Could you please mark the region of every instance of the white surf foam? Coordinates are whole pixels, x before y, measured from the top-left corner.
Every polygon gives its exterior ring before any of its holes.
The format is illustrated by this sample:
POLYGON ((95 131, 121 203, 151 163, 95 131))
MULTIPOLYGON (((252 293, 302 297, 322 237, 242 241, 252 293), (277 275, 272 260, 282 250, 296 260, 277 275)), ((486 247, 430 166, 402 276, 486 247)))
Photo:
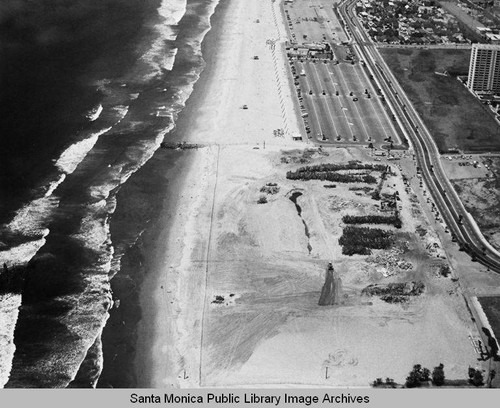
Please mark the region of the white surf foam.
POLYGON ((22 234, 28 237, 37 237, 43 234, 47 220, 50 215, 53 208, 56 208, 59 202, 58 198, 52 195, 53 196, 44 196, 32 201, 18 210, 13 218, 6 228, 12 232, 22 234))
POLYGON ((8 294, 4 295, 0 295, 0 378, 0 388, 3 388, 8 381, 15 349, 14 338, 14 330, 18 315, 18 310, 21 305, 21 295, 17 294, 8 294))
POLYGON ((103 110, 103 107, 100 103, 96 108, 92 109, 86 116, 90 121, 94 121, 98 119, 103 110))
POLYGON ((119 123, 120 123, 127 114, 129 110, 129 106, 122 105, 118 105, 112 108, 112 109, 118 113, 119 117, 118 121, 115 124, 115 125, 119 123))
POLYGON ((49 183, 48 186, 47 190, 44 196, 45 197, 50 197, 59 185, 65 180, 66 176, 66 174, 62 173, 64 174, 60 174, 58 178, 55 180, 49 183))
MULTIPOLYGON (((77 142, 67 148, 60 156, 55 164, 58 169, 65 174, 72 174, 76 168, 83 160, 94 146, 100 136, 112 129, 112 126, 94 133, 89 137, 83 140, 77 142)), ((118 113, 117 119, 113 126, 121 122, 128 112, 129 106, 119 105, 111 108, 118 113)))
POLYGON ((121 161, 111 166, 107 174, 101 179, 102 181, 90 187, 90 195, 98 201, 88 205, 86 215, 81 221, 79 230, 73 237, 77 239, 86 247, 103 254, 103 263, 101 267, 110 268, 112 259, 108 256, 112 253, 109 225, 109 218, 114 212, 116 208, 116 196, 110 197, 110 192, 126 182, 130 176, 143 166, 152 156, 159 147, 166 133, 170 131, 173 127, 173 122, 170 126, 164 129, 157 134, 154 140, 141 140, 126 149, 121 161))
MULTIPOLYGON (((187 43, 191 47, 193 55, 197 57, 202 57, 202 43, 206 35, 211 28, 210 20, 220 0, 213 0, 207 8, 207 14, 204 20, 200 22, 203 28, 200 34, 187 43)), ((181 87, 175 93, 177 108, 172 116, 175 118, 180 110, 184 107, 186 102, 193 90, 195 84, 198 80, 205 65, 200 66, 190 73, 192 79, 188 84, 181 87)), ((195 13, 197 10, 188 8, 185 14, 195 13)), ((156 112, 156 116, 165 116, 162 111, 161 113, 156 112)))
POLYGON ((88 138, 75 143, 66 149, 61 155, 55 164, 58 169, 65 174, 69 174, 73 173, 76 168, 94 146, 97 141, 99 136, 109 131, 112 127, 109 127, 93 134, 88 138))
POLYGON ((3 265, 4 263, 9 267, 26 264, 39 250, 45 243, 46 241, 45 237, 51 232, 47 229, 45 229, 39 232, 42 234, 41 238, 36 240, 23 243, 17 246, 4 251, 0 251, 0 264, 3 265))
POLYGON ((162 74, 163 70, 171 70, 173 66, 177 52, 177 49, 165 50, 165 41, 173 41, 177 38, 178 32, 177 25, 184 15, 187 7, 187 0, 163 0, 158 10, 158 12, 161 17, 162 21, 154 27, 158 35, 147 52, 141 56, 141 60, 147 63, 151 68, 151 72, 146 75, 144 79, 148 80, 162 74))
MULTIPOLYGON (((21 234, 27 237, 39 238, 22 244, 18 246, 5 251, 0 252, 0 262, 4 262, 10 265, 17 265, 27 263, 38 251, 44 244, 49 231, 46 227, 54 211, 59 206, 59 197, 55 196, 54 193, 59 185, 63 183, 67 175, 73 173, 77 167, 84 159, 94 146, 100 136, 109 131, 113 127, 108 127, 97 132, 85 139, 77 142, 67 148, 60 156, 54 164, 60 173, 56 175, 54 179, 48 182, 46 186, 46 191, 43 197, 38 198, 25 205, 16 212, 14 217, 4 228, 12 233, 21 234)), ((115 124, 119 123, 128 112, 128 106, 117 106, 112 108, 118 112, 118 116, 115 124)))
POLYGON ((164 18, 164 22, 169 25, 178 24, 178 23, 184 15, 186 11, 187 4, 187 0, 163 0, 158 10, 159 14, 164 18))

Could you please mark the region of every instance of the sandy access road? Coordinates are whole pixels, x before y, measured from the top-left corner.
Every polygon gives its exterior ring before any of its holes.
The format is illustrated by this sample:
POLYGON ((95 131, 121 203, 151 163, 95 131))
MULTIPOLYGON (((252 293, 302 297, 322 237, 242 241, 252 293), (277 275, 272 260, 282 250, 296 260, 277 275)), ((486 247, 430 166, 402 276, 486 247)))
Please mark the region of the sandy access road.
MULTIPOLYGON (((464 379, 468 365, 477 365, 477 357, 470 343, 469 335, 478 337, 456 285, 435 275, 435 261, 425 249, 432 232, 422 241, 414 237, 415 223, 427 226, 428 220, 422 212, 414 214, 415 206, 406 195, 402 203, 412 269, 385 278, 383 266, 367 263, 363 257, 344 257, 338 244, 342 215, 349 211, 376 211, 373 201, 344 186, 334 193, 324 189, 322 182, 303 183, 286 180, 285 171, 298 167, 297 162, 282 163, 283 150, 301 149, 287 155, 300 158, 306 142, 292 143, 290 135, 299 131, 280 41, 284 41, 284 24, 277 5, 269 1, 231 0, 226 13, 223 33, 209 84, 185 133, 185 140, 211 145, 194 153, 179 196, 176 213, 163 237, 164 255, 155 276, 150 276, 142 294, 143 320, 139 329, 140 336, 148 336, 151 349, 139 351, 136 363, 140 371, 148 370, 148 387, 233 386, 239 385, 282 384, 341 386, 366 386, 377 377, 391 377, 402 383, 414 363, 431 368, 443 362, 447 378, 464 379), (361 289, 370 283, 423 280, 428 290, 405 306, 384 303, 381 299, 359 297, 361 289), (324 278, 324 266, 332 259, 344 283, 346 302, 342 307, 318 307, 317 303, 324 278), (266 204, 257 204, 260 188, 268 182, 277 182, 281 190, 266 204), (303 210, 301 218, 289 198, 292 191, 304 192, 298 201, 303 210), (273 136, 275 128, 288 131, 284 138, 273 136), (146 368, 140 360, 145 353, 151 354, 146 368), (217 295, 225 299, 220 303, 213 303, 217 295)), ((350 160, 370 160, 364 149, 332 149, 325 156, 316 152, 306 160, 314 162, 346 162, 350 160)), ((390 182, 404 191, 400 177, 396 175, 390 182)))

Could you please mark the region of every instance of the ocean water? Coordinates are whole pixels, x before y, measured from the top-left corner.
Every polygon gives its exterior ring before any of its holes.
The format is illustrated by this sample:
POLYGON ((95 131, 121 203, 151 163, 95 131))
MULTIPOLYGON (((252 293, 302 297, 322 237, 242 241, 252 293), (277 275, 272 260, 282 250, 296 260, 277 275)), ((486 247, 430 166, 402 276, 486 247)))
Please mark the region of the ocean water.
MULTIPOLYGON (((2 0, 0 8, 0 263, 22 283, 22 301, 17 315, 10 308, 2 315, 2 296, 0 302, 0 322, 16 319, 14 333, 11 324, 1 324, 0 342, 15 345, 0 356, 0 384, 9 387, 65 387, 78 376, 78 385, 94 386, 106 359, 100 350, 100 337, 113 301, 109 279, 120 273, 122 255, 136 242, 153 211, 141 211, 133 228, 111 231, 114 213, 119 203, 119 193, 131 177, 151 159, 163 140, 168 138, 204 66, 201 44, 207 31, 218 0, 80 0, 74 3, 63 0, 2 0), (83 363, 90 374, 86 377, 79 368, 83 363)), ((147 198, 144 191, 131 190, 126 200, 141 206, 147 198)), ((4 286, 0 291, 9 294, 9 288, 4 286)))

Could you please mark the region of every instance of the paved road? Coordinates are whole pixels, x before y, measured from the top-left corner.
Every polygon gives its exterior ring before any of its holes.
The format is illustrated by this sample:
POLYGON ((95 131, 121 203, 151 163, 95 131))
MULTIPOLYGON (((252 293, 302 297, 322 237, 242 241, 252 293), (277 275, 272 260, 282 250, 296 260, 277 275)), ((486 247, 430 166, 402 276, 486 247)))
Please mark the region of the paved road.
POLYGON ((486 241, 475 222, 466 210, 445 174, 440 161, 440 155, 430 133, 395 78, 376 48, 371 41, 352 11, 355 0, 347 0, 338 8, 341 14, 348 33, 350 34, 358 52, 365 60, 375 79, 383 91, 397 118, 398 122, 414 146, 417 163, 421 170, 423 177, 440 213, 461 246, 476 260, 500 273, 500 254, 486 241))

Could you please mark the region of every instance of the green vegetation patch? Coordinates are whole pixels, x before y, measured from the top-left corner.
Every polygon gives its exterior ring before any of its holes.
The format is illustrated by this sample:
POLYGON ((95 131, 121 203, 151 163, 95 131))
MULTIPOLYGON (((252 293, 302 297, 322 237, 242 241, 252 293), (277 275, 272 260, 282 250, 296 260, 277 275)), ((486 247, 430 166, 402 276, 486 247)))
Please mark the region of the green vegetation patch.
POLYGON ((302 167, 294 171, 288 171, 286 174, 287 179, 298 180, 323 180, 347 183, 359 182, 371 184, 375 184, 377 181, 375 177, 370 174, 348 173, 341 173, 340 171, 351 171, 355 170, 362 171, 384 171, 386 167, 385 165, 377 164, 363 164, 357 161, 351 161, 346 164, 339 164, 333 163, 302 167))
POLYGON ((396 215, 345 215, 341 220, 346 224, 385 224, 392 225, 397 228, 401 228, 402 224, 401 219, 396 215))
POLYGON ((488 108, 479 101, 456 79, 457 75, 467 76, 470 57, 470 50, 448 50, 438 49, 434 50, 410 49, 380 49, 381 54, 384 58, 433 136, 440 151, 445 152, 458 148, 469 152, 496 151, 500 150, 500 128, 488 108), (448 73, 448 76, 435 74, 437 73, 448 73))
POLYGON ((376 228, 359 227, 348 226, 344 228, 342 236, 339 239, 339 243, 342 247, 342 254, 351 256, 355 254, 364 255, 369 255, 372 253, 371 249, 388 249, 394 243, 393 234, 391 231, 384 230, 376 228))

